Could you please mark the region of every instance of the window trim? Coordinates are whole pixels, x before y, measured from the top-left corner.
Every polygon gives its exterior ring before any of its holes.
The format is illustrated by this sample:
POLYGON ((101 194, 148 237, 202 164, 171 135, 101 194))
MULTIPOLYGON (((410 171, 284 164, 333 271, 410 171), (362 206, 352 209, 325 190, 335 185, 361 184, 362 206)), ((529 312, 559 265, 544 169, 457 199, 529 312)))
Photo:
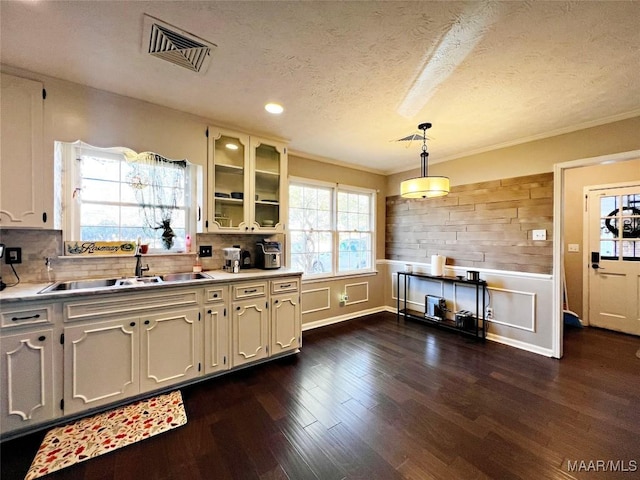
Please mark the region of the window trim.
MULTIPOLYGON (((75 206, 74 190, 81 182, 80 172, 75 161, 79 150, 94 150, 103 154, 108 158, 116 159, 122 156, 122 161, 126 161, 124 152, 137 152, 125 147, 98 147, 79 140, 75 142, 54 141, 55 156, 60 159, 59 164, 62 168, 62 190, 58 196, 63 211, 62 226, 63 241, 74 241, 79 240, 80 232, 80 209, 75 206)), ((188 202, 185 206, 185 235, 189 235, 194 239, 200 228, 201 220, 200 216, 202 191, 202 167, 187 160, 181 159, 177 161, 185 161, 190 174, 185 186, 188 190, 187 197, 188 202)), ((192 253, 186 248, 179 249, 174 247, 170 250, 159 248, 150 249, 148 254, 166 254, 170 255, 192 253)))
MULTIPOLYGON (((333 254, 333 259, 331 272, 313 274, 303 273, 303 281, 319 281, 332 279, 374 274, 377 273, 376 265, 377 221, 377 190, 369 188, 356 186, 335 182, 330 182, 302 177, 290 176, 288 188, 297 185, 324 188, 330 188, 332 191, 332 210, 331 215, 332 229, 331 227, 333 254), (338 212, 337 203, 338 195, 339 191, 366 194, 370 196, 371 246, 371 250, 370 267, 366 269, 350 270, 342 272, 338 271, 339 253, 339 231, 337 227, 337 216, 338 212)), ((291 252, 290 244, 287 253, 287 265, 292 265, 291 252)), ((290 222, 287 223, 287 232, 290 242, 291 236, 290 222)), ((288 209, 292 208, 289 202, 288 209)))

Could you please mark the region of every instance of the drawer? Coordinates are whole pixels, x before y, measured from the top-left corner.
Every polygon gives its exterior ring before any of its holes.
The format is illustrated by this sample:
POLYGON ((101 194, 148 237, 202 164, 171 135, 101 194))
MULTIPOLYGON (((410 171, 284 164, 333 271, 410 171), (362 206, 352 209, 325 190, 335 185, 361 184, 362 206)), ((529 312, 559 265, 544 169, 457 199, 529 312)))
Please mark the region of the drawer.
POLYGON ((96 318, 120 315, 139 315, 152 312, 158 309, 181 308, 194 307, 200 304, 202 297, 202 290, 172 290, 171 292, 142 294, 93 296, 78 301, 64 302, 64 313, 65 321, 91 320, 96 318))
POLYGON ((205 303, 212 303, 223 302, 227 299, 228 291, 228 286, 213 286, 205 288, 205 303))
POLYGON ((271 286, 271 294, 288 293, 293 292, 297 292, 299 289, 299 278, 285 278, 287 279, 273 280, 270 282, 271 286))
POLYGON ((3 328, 8 327, 17 327, 27 325, 45 324, 53 322, 53 305, 39 305, 37 306, 28 306, 12 308, 8 309, 3 307, 1 315, 1 325, 3 328))
POLYGON ((248 283, 238 284, 232 286, 233 292, 233 299, 237 300, 253 298, 266 296, 267 291, 267 287, 266 282, 255 282, 251 283, 247 282, 248 283))

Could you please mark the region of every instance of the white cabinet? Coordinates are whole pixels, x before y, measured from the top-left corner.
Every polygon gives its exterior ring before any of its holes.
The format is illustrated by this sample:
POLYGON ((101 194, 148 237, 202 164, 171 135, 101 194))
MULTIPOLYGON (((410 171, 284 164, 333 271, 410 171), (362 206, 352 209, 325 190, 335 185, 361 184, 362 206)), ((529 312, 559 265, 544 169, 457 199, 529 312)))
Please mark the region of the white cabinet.
POLYGON ((139 393, 139 342, 138 317, 129 318, 71 326, 64 329, 64 413, 69 414, 117 401, 139 393))
POLYGON ((0 377, 0 424, 2 434, 55 418, 58 410, 54 404, 54 357, 53 350, 55 345, 52 328, 42 328, 4 336, 0 340, 0 353, 2 369, 0 377))
POLYGON ((222 286, 214 286, 205 288, 205 300, 204 339, 204 374, 210 374, 230 369, 229 350, 230 340, 227 296, 228 286, 224 285, 222 286))
POLYGON ((301 345, 301 318, 300 303, 299 282, 297 278, 289 278, 282 280, 271 280, 270 315, 271 319, 270 323, 271 327, 270 355, 274 355, 297 350, 301 345))
POLYGON ((208 231, 223 232, 273 233, 284 231, 287 191, 287 149, 284 144, 213 127, 208 128, 208 212, 207 221, 208 231))
POLYGON ((232 337, 232 366, 234 367, 266 358, 269 354, 268 350, 269 336, 269 323, 266 282, 249 282, 240 284, 232 285, 233 296, 234 300, 231 307, 232 337))
POLYGON ((157 389, 164 386, 186 381, 198 376, 201 369, 200 362, 201 352, 199 331, 200 311, 197 307, 184 310, 173 310, 143 317, 140 326, 141 337, 140 350, 140 392, 144 392, 157 389))
POLYGON ((90 297, 68 302, 64 305, 67 324, 64 329, 64 413, 69 414, 122 400, 134 395, 190 380, 201 374, 201 292, 197 290, 176 291, 118 296, 90 297))
POLYGON ((0 110, 0 169, 2 173, 0 177, 0 227, 27 227, 52 228, 53 221, 51 209, 53 205, 48 205, 45 196, 50 189, 44 189, 46 174, 53 175, 50 158, 46 163, 43 154, 43 87, 42 83, 2 73, 1 77, 0 110))

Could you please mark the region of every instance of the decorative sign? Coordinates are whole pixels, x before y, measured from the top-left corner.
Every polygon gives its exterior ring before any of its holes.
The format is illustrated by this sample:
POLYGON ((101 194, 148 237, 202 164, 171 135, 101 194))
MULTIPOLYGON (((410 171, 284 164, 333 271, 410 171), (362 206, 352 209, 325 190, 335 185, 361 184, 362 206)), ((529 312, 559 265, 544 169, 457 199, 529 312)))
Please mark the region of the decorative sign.
POLYGON ((65 247, 64 251, 66 256, 112 255, 131 255, 135 253, 136 247, 135 242, 118 241, 106 242, 94 242, 88 241, 84 242, 80 241, 64 241, 65 247))

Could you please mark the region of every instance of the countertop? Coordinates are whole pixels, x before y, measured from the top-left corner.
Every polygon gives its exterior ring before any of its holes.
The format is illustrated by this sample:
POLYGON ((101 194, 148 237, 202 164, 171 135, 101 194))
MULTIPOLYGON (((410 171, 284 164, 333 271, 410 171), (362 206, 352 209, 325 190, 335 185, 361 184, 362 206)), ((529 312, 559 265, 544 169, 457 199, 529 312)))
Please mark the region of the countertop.
POLYGON ((214 278, 172 282, 165 282, 131 286, 125 285, 114 287, 104 287, 100 288, 56 291, 44 293, 37 293, 54 282, 40 283, 21 283, 13 287, 8 287, 0 293, 0 303, 41 300, 46 301, 60 300, 79 296, 130 293, 167 288, 186 287, 194 287, 220 283, 226 283, 259 279, 263 279, 302 275, 302 271, 284 268, 270 270, 252 269, 242 270, 238 273, 232 273, 222 270, 212 270, 203 272, 214 278))

